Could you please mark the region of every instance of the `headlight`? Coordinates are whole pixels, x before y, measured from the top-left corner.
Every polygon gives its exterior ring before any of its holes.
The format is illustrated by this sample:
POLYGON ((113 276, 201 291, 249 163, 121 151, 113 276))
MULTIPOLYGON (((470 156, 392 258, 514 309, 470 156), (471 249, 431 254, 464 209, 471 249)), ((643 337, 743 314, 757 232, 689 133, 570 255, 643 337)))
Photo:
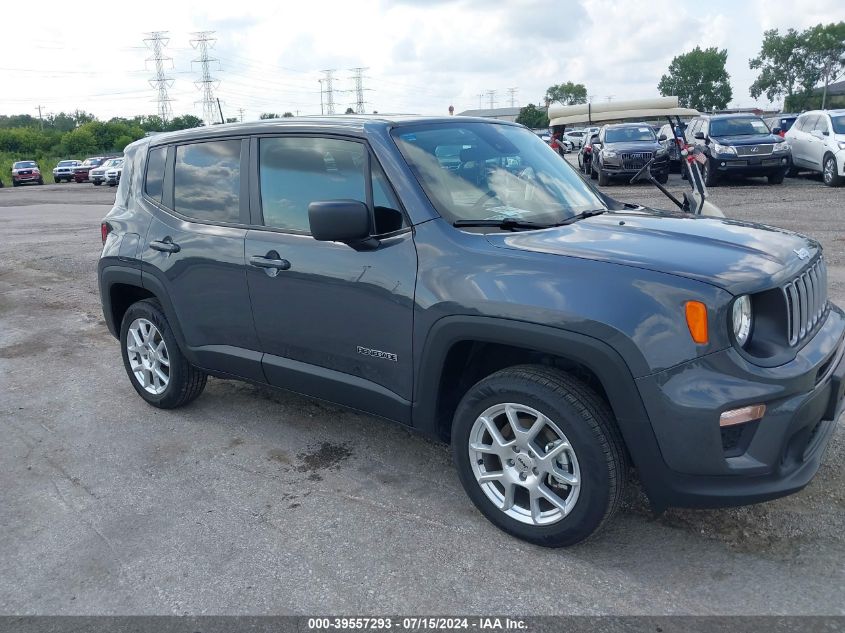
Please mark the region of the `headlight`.
POLYGON ((616 157, 617 153, 615 151, 607 150, 602 150, 602 156, 609 158, 616 157))
POLYGON ((714 141, 713 145, 713 149, 716 153, 723 154, 736 154, 736 149, 732 146, 726 145, 722 145, 714 141))
POLYGON ((838 142, 838 145, 840 149, 845 149, 845 142, 838 142))
POLYGON ((753 317, 752 312, 751 299, 747 294, 739 297, 734 301, 732 311, 732 322, 733 332, 737 342, 740 346, 744 346, 747 342, 751 331, 753 317))
POLYGON ((777 142, 779 143, 775 143, 773 150, 775 152, 780 152, 789 151, 789 147, 788 143, 784 142, 777 142))

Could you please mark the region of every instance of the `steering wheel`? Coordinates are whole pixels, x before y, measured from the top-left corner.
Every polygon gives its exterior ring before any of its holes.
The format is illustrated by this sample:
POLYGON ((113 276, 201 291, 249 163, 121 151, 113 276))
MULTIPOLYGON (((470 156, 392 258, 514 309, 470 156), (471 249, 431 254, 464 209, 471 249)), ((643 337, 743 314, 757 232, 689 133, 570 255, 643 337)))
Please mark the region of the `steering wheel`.
POLYGON ((470 211, 472 212, 476 211, 481 210, 488 199, 496 197, 496 191, 488 190, 473 204, 470 211))

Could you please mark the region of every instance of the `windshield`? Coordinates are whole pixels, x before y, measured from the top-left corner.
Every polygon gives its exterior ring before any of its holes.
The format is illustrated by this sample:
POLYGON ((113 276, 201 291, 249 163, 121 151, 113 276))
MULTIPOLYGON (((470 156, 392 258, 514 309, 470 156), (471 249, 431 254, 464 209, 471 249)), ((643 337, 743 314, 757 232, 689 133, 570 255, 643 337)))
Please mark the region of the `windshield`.
POLYGON ((841 115, 831 115, 830 120, 831 118, 832 127, 835 134, 845 134, 845 114, 841 115))
POLYGON ((440 215, 451 222, 462 220, 496 220, 508 218, 540 224, 550 224, 562 221, 588 210, 606 209, 604 202, 557 153, 530 131, 516 126, 487 123, 454 123, 450 122, 397 128, 391 133, 402 154, 440 215), (456 159, 443 157, 442 147, 461 147, 456 159))
POLYGON ((655 139, 654 133, 651 127, 643 125, 638 127, 608 128, 605 133, 605 143, 619 143, 645 141, 649 141, 653 142, 655 139))
POLYGON ((710 124, 710 137, 733 136, 770 135, 770 130, 762 120, 757 118, 743 117, 744 118, 726 119, 713 119, 710 124))
POLYGON ((84 166, 99 166, 103 161, 103 159, 99 158, 89 158, 82 162, 83 167, 84 166))
POLYGON ((59 167, 63 167, 72 166, 74 165, 75 161, 71 160, 63 160, 65 161, 60 161, 58 164, 59 167))
POLYGON ((35 168, 37 164, 33 161, 21 161, 14 163, 13 169, 30 168, 35 168))

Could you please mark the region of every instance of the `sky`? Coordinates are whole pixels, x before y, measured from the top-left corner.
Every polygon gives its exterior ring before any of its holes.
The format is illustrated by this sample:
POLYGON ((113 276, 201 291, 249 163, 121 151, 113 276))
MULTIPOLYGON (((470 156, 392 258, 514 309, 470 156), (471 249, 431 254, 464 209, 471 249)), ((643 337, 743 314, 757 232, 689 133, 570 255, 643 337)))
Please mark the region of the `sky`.
POLYGON ((202 114, 199 53, 191 42, 197 31, 214 31, 211 70, 214 97, 219 98, 225 116, 254 120, 263 112, 321 114, 321 70, 334 68, 336 112, 355 106, 351 68, 364 67, 366 112, 446 114, 451 104, 456 112, 490 105, 489 90, 497 107, 511 106, 510 87, 517 107, 540 102, 548 86, 567 81, 585 84, 594 101, 656 97, 658 83, 673 57, 697 46, 727 48, 734 107, 773 106, 767 100, 753 100, 747 91, 755 76, 747 61, 758 53, 764 29, 802 27, 845 19, 843 0, 801 0, 799 11, 795 0, 489 0, 329 0, 246 4, 219 0, 152 0, 93 5, 69 11, 67 1, 40 1, 33 19, 9 19, 11 8, 0 23, 0 114, 43 114, 83 109, 101 118, 157 113, 150 51, 144 41, 151 31, 167 31, 166 74, 174 81, 169 89, 173 114, 202 114))

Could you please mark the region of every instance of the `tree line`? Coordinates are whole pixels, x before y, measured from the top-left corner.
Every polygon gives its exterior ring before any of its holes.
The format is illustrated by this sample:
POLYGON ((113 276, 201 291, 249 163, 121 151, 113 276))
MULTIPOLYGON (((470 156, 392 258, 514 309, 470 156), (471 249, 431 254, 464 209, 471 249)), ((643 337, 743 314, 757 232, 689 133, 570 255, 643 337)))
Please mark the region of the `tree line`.
MULTIPOLYGON (((748 62, 750 69, 759 71, 758 77, 749 88, 750 95, 756 99, 764 93, 769 101, 784 98, 784 111, 799 111, 815 108, 824 108, 829 105, 828 87, 845 74, 845 22, 819 24, 801 31, 790 28, 782 35, 778 29, 766 30, 759 54, 748 62), (822 88, 819 96, 817 88, 822 88)), ((703 49, 697 46, 693 50, 674 57, 656 88, 662 96, 678 96, 680 106, 706 111, 725 109, 733 97, 729 74, 726 69, 727 50, 711 47, 703 49)), ((545 94, 546 108, 531 103, 521 109, 516 121, 534 129, 548 127, 547 107, 551 102, 569 105, 587 102, 587 91, 584 85, 568 82, 549 87, 545 94)))

